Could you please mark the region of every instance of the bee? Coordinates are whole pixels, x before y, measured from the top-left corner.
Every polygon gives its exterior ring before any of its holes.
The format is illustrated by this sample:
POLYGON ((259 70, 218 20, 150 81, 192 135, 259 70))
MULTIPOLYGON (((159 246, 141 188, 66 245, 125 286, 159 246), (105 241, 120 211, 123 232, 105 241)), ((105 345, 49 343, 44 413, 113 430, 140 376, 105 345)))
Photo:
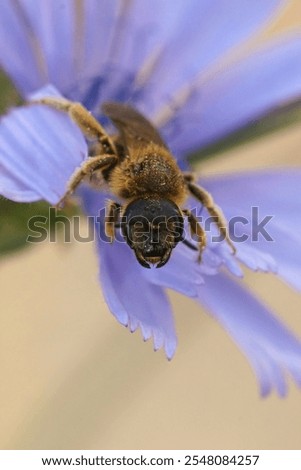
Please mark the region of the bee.
POLYGON ((100 172, 111 193, 118 200, 109 200, 105 220, 105 231, 110 240, 114 240, 116 228, 120 228, 125 241, 134 252, 137 260, 143 267, 148 268, 154 264, 158 269, 167 263, 173 250, 180 241, 192 248, 198 250, 200 262, 202 253, 206 245, 206 233, 193 213, 183 206, 189 195, 193 196, 205 207, 213 218, 221 234, 235 253, 235 249, 228 235, 227 224, 221 211, 215 204, 211 195, 203 188, 195 183, 193 174, 182 172, 158 131, 151 122, 131 106, 113 102, 103 104, 102 111, 112 122, 118 131, 117 135, 110 136, 98 121, 81 104, 63 99, 50 97, 28 103, 45 105, 67 113, 88 139, 92 139, 95 143, 93 155, 88 157, 70 180, 66 193, 60 201, 61 206, 85 177, 90 175, 90 180, 96 174, 100 172), (185 216, 189 224, 192 237, 198 242, 196 246, 184 238, 184 220, 185 216))

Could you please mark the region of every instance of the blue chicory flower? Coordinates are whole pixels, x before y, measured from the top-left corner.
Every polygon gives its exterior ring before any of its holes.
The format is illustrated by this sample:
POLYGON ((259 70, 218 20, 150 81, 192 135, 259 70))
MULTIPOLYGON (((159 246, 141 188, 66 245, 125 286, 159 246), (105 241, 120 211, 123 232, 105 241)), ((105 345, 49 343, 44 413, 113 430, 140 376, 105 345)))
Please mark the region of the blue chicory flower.
MULTIPOLYGON (((45 0, 38 8, 34 0, 11 1, 3 0, 0 7, 0 62, 25 99, 56 96, 79 101, 101 119, 100 104, 104 101, 130 102, 156 123, 160 131, 182 168, 188 168, 187 154, 215 141, 281 105, 301 97, 300 35, 296 34, 274 40, 247 56, 241 54, 240 46, 271 18, 283 3, 279 0, 233 0, 229 2, 213 0, 145 0, 141 1, 89 0, 80 3, 67 0, 45 0)), ((285 170, 258 171, 202 179, 202 183, 211 193, 229 220, 238 214, 250 220, 251 207, 259 207, 263 214, 275 215, 268 225, 274 243, 260 238, 256 245, 249 240, 237 245, 237 256, 233 257, 226 243, 209 243, 200 266, 195 260, 195 254, 183 245, 176 247, 169 263, 159 270, 147 270, 139 266, 127 245, 121 243, 109 244, 98 241, 98 253, 101 265, 100 278, 105 297, 111 311, 118 321, 134 331, 140 327, 144 340, 153 337, 155 350, 164 347, 168 358, 173 356, 177 343, 172 312, 163 288, 170 288, 196 299, 221 323, 247 356, 258 377, 262 394, 267 395, 273 387, 283 396, 287 389, 285 377, 287 371, 301 387, 301 343, 241 282, 242 273, 238 260, 253 270, 276 273, 297 289, 301 289, 300 184, 301 170, 285 170), (126 277, 119 266, 127 266, 126 277)), ((43 199, 55 205, 64 194, 69 178, 88 156, 88 145, 76 125, 65 114, 40 106, 16 108, 2 119, 0 129, 0 193, 13 201, 28 202, 43 199)), ((87 215, 97 216, 107 195, 83 185, 78 192, 87 215)), ((97 221, 97 230, 103 232, 103 221, 97 221)))

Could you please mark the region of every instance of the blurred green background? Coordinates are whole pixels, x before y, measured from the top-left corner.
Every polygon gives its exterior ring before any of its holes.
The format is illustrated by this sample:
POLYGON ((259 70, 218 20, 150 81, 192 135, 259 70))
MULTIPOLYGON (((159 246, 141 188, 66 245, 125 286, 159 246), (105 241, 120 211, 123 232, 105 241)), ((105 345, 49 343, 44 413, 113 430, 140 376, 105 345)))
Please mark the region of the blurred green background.
MULTIPOLYGON (((81 244, 74 242, 67 245, 46 243, 20 251, 26 235, 26 220, 29 214, 47 209, 47 204, 19 206, 1 199, 0 249, 6 255, 1 257, 0 272, 1 297, 0 360, 1 375, 0 396, 0 448, 5 449, 224 449, 300 449, 301 392, 291 383, 289 398, 282 400, 274 395, 263 401, 258 395, 256 380, 245 359, 221 327, 192 301, 174 293, 170 295, 176 317, 179 345, 175 358, 169 364, 162 351, 154 354, 151 342, 144 344, 138 332, 132 335, 118 324, 109 312, 100 291, 97 278, 98 267, 92 243, 81 244)), ((272 166, 301 165, 301 127, 298 108, 294 107, 253 126, 234 138, 241 144, 233 147, 233 136, 216 148, 207 149, 201 157, 207 157, 217 150, 221 151, 216 159, 205 159, 200 165, 203 174, 272 166), (262 134, 258 140, 253 137, 258 133, 262 134)), ((246 281, 301 338, 301 297, 272 276, 246 272, 246 281)), ((283 15, 251 44, 250 49, 273 34, 301 25, 301 0, 292 0, 283 15)), ((2 111, 19 100, 2 76, 0 83, 2 111)))

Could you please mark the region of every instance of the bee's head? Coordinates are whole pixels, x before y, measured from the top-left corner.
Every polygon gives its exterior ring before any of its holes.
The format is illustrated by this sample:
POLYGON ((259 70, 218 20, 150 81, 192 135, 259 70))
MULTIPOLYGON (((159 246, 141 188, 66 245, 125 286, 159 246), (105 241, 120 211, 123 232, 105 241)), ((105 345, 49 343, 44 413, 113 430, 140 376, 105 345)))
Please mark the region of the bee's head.
POLYGON ((172 250, 178 242, 183 240, 183 229, 184 221, 180 210, 174 202, 164 199, 139 199, 130 203, 126 208, 121 221, 122 232, 128 244, 135 252, 138 262, 146 268, 150 268, 150 264, 156 264, 157 268, 162 267, 169 259, 172 250))

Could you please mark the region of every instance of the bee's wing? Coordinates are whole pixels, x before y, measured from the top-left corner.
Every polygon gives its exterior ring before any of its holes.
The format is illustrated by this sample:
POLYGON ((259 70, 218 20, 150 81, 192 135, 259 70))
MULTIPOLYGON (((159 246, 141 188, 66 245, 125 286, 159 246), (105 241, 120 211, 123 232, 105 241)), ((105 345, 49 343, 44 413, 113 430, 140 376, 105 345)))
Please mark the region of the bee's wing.
POLYGON ((102 110, 107 117, 109 117, 120 132, 124 145, 130 150, 137 147, 141 147, 141 143, 149 143, 151 142, 159 145, 167 149, 167 146, 154 126, 141 114, 130 106, 124 104, 111 102, 103 103, 102 110))

